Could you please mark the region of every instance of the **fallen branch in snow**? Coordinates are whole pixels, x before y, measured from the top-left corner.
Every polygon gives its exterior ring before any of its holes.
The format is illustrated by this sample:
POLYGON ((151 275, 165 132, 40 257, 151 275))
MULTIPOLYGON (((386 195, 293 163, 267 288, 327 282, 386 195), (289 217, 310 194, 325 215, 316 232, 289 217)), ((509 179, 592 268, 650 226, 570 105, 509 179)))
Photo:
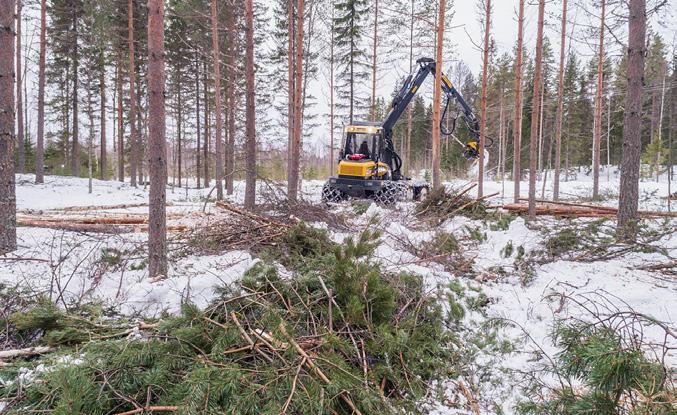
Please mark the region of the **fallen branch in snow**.
MULTIPOLYGON (((618 214, 616 208, 591 205, 565 203, 546 201, 540 201, 536 208, 536 215, 551 216, 576 217, 614 217, 618 214)), ((677 212, 639 211, 638 213, 640 217, 645 218, 677 217, 677 212)), ((528 213, 528 205, 522 203, 518 204, 506 204, 500 207, 513 213, 524 214, 528 213)))
POLYGON ((46 346, 41 346, 39 347, 34 347, 19 349, 0 351, 0 360, 13 359, 19 357, 26 357, 31 356, 48 353, 54 350, 54 348, 46 346))
POLYGON ((140 408, 124 412, 117 413, 116 415, 130 415, 143 413, 150 412, 150 413, 155 412, 175 412, 180 409, 176 406, 150 406, 146 407, 140 408))
POLYGON ((677 275, 677 259, 669 262, 663 263, 646 265, 638 267, 636 269, 651 271, 664 271, 669 274, 677 275))

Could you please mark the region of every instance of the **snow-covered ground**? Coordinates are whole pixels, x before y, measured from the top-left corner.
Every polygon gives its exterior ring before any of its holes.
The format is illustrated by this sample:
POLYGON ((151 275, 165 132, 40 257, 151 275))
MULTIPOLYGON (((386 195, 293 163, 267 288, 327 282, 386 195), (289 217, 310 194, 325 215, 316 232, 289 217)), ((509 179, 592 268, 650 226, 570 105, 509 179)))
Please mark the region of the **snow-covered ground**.
MULTIPOLYGON (((564 305, 550 294, 595 295, 606 293, 611 301, 651 316, 677 329, 677 281, 675 277, 644 269, 646 265, 674 261, 677 252, 676 219, 647 221, 647 226, 668 233, 654 244, 663 248, 662 253, 634 253, 611 259, 585 262, 563 259, 535 263, 527 275, 519 266, 521 258, 543 248, 550 233, 565 226, 569 221, 541 217, 536 224, 528 224, 521 218, 514 219, 508 225, 496 227, 492 224, 457 216, 434 228, 413 219, 413 203, 401 203, 394 210, 371 205, 363 214, 357 214, 351 205, 347 203, 334 209, 349 216, 354 234, 368 227, 382 229, 382 243, 374 256, 389 270, 404 270, 421 274, 431 288, 447 286, 453 280, 482 291, 490 300, 483 313, 467 313, 467 321, 501 318, 517 323, 516 327, 503 329, 501 335, 519 345, 513 352, 501 358, 501 369, 530 370, 536 348, 552 356, 557 352, 548 337, 557 318, 584 318, 584 310, 564 305), (422 260, 403 247, 403 241, 424 246, 439 232, 453 233, 460 242, 471 271, 460 274, 435 262, 422 260), (527 332, 530 341, 517 343, 527 332)), ((176 312, 182 302, 189 300, 204 307, 215 294, 213 289, 241 277, 257 260, 248 252, 234 251, 208 256, 172 254, 169 278, 156 281, 149 280, 145 264, 146 233, 96 234, 20 226, 18 230, 19 248, 13 253, 0 257, 0 282, 48 294, 54 302, 64 305, 75 302, 100 301, 125 314, 157 315, 164 311, 176 312)), ((17 209, 22 213, 47 214, 54 210, 77 206, 106 206, 99 210, 85 212, 145 213, 147 206, 112 209, 111 205, 138 205, 147 201, 148 190, 113 181, 94 181, 94 194, 87 194, 87 180, 52 176, 45 177, 45 184, 35 186, 32 175, 17 176, 17 209)), ((168 188, 168 213, 190 217, 192 222, 207 221, 216 213, 211 203, 203 214, 204 199, 210 190, 177 188, 168 188)), ((516 379, 496 368, 496 376, 505 376, 493 390, 483 389, 480 401, 490 398, 498 401, 505 413, 512 413, 511 407, 520 396, 516 379)), ((661 182, 645 181, 640 184, 640 210, 667 210, 668 185, 664 175, 661 182)), ((574 180, 561 183, 561 198, 586 202, 592 195, 592 178, 580 172, 574 180)), ((615 207, 618 203, 618 171, 613 168, 601 172, 601 204, 615 207)), ((500 193, 488 201, 493 205, 512 202, 514 182, 488 180, 483 194, 500 193)), ((303 195, 307 200, 318 201, 323 181, 303 182, 303 195)), ((244 183, 237 183, 231 202, 242 203, 244 183)), ((677 368, 676 348, 667 357, 666 364, 677 368)), ((332 231, 331 237, 338 242, 352 233, 332 231)), ((441 403, 436 410, 439 414, 462 413, 448 411, 441 403)), ((447 185, 461 188, 467 181, 454 180, 447 185)), ((269 191, 267 183, 259 183, 262 195, 269 191)), ((549 177, 544 196, 552 197, 549 177)), ((648 329, 646 336, 658 336, 658 332, 648 329)), ((522 182, 522 194, 526 194, 528 183, 522 182)), ((170 235, 170 248, 178 244, 170 235)), ((590 222, 582 219, 576 223, 584 224, 590 222)))

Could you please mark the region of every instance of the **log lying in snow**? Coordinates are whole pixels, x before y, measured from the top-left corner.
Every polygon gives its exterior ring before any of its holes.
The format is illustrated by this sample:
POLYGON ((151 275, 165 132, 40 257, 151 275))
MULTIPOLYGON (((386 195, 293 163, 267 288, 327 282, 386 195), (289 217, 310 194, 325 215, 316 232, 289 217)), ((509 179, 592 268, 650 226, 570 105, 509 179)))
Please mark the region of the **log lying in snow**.
POLYGON ((21 349, 8 350, 0 351, 0 360, 7 359, 13 359, 19 357, 24 357, 31 356, 48 353, 55 349, 51 348, 53 347, 42 346, 40 347, 33 347, 21 349))
MULTIPOLYGON (((558 216, 569 217, 615 217, 618 211, 617 208, 591 205, 562 202, 557 202, 538 200, 536 207, 536 215, 558 216)), ((677 217, 676 212, 638 211, 641 218, 647 218, 672 217, 677 217)), ((526 214, 528 211, 528 204, 521 203, 519 204, 506 204, 501 207, 508 211, 520 214, 526 214)))

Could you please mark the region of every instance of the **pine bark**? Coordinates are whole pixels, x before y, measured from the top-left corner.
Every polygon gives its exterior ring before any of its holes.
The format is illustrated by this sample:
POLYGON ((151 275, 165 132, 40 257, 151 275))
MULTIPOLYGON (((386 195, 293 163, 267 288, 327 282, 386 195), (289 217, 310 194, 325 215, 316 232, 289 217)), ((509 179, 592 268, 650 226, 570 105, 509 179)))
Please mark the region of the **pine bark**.
POLYGON ((617 234, 620 240, 634 241, 636 237, 638 213, 639 177, 640 163, 642 107, 642 95, 644 87, 644 66, 646 47, 645 43, 646 29, 646 0, 629 0, 628 67, 628 76, 624 118, 619 204, 617 234))
POLYGON ((213 66, 214 88, 214 94, 215 108, 214 107, 215 118, 215 175, 217 195, 217 200, 223 200, 223 188, 222 184, 223 176, 223 165, 222 130, 222 113, 221 90, 220 60, 217 5, 217 0, 211 0, 211 18, 212 40, 213 66))
POLYGON ((603 74, 604 52, 604 34, 605 14, 606 0, 601 0, 601 7, 600 28, 597 71, 597 86, 595 103, 594 122, 593 168, 593 199, 599 198, 599 173, 601 156, 602 124, 603 96, 602 98, 603 88, 603 74))
POLYGON ((201 187, 201 141, 200 102, 200 96, 199 79, 200 75, 198 58, 196 52, 195 65, 195 86, 196 108, 196 137, 197 141, 196 162, 196 186, 199 190, 201 187))
POLYGON ((376 121, 376 86, 377 64, 378 35, 379 4, 379 0, 374 0, 374 30, 373 34, 372 55, 372 74, 371 97, 371 121, 374 122, 376 121))
POLYGON ((300 171, 300 159, 301 149, 303 93, 302 90, 303 80, 304 20, 304 0, 298 0, 297 7, 296 30, 294 70, 294 124, 294 129, 293 140, 290 152, 290 168, 288 182, 288 198, 295 202, 298 198, 300 171))
POLYGON ((209 157, 211 136, 210 123, 209 88, 208 83, 207 66, 206 62, 203 62, 203 77, 204 109, 204 140, 203 147, 204 161, 203 159, 204 167, 204 187, 210 187, 210 181, 209 157))
POLYGON ((40 19, 40 43, 39 64, 38 87, 38 109, 36 159, 36 183, 44 183, 44 135, 45 113, 45 72, 46 50, 46 0, 41 0, 40 19))
POLYGON ((130 107, 129 115, 130 133, 130 183, 133 187, 137 187, 138 150, 137 145, 137 133, 136 118, 137 114, 136 105, 136 89, 135 74, 136 70, 135 63, 134 28, 134 8, 133 0, 128 0, 128 38, 129 60, 129 81, 130 85, 129 89, 130 99, 129 103, 130 107))
POLYGON ((227 82, 228 88, 228 93, 227 97, 228 101, 228 130, 226 151, 225 172, 225 179, 226 191, 228 195, 232 195, 234 191, 235 150, 235 143, 236 127, 235 123, 237 99, 236 98, 236 86, 237 56, 238 50, 235 11, 235 7, 228 14, 229 37, 228 72, 227 82))
POLYGON ((120 182, 124 182, 124 135, 123 122, 122 77, 122 61, 121 50, 118 54, 117 75, 117 118, 117 136, 118 142, 117 147, 118 155, 117 153, 118 163, 118 179, 120 182))
POLYGON ((515 89, 514 110, 513 135, 513 150, 514 148, 513 167, 514 195, 514 203, 519 203, 520 193, 521 171, 521 146, 522 124, 522 84, 523 62, 523 34, 524 12, 524 0, 519 0, 518 33, 515 72, 515 89))
POLYGON ((335 69, 334 44, 335 43, 334 26, 334 7, 332 7, 331 24, 331 30, 330 28, 331 36, 329 53, 330 55, 329 59, 330 81, 330 118, 329 122, 330 134, 330 158, 329 162, 330 166, 330 176, 334 176, 334 167, 336 162, 334 155, 334 128, 335 130, 334 121, 334 85, 335 77, 334 73, 335 69))
POLYGON ((295 127, 296 118, 294 113, 295 111, 295 80, 295 56, 294 52, 295 48, 295 39, 294 35, 295 27, 295 21, 294 0, 287 0, 287 15, 289 28, 287 39, 287 66, 288 72, 287 77, 288 99, 288 132, 287 155, 287 178, 288 194, 291 199, 292 186, 292 182, 298 179, 294 180, 294 155, 295 127))
POLYGON ((74 11, 73 22, 73 46, 74 50, 73 55, 73 90, 72 101, 73 111, 72 115, 73 119, 72 132, 71 165, 71 174, 76 177, 79 177, 80 173, 80 159, 79 136, 79 61, 78 38, 78 21, 74 11))
POLYGON ((485 28, 484 39, 483 60, 482 83, 481 90, 480 113, 480 130, 478 182, 478 198, 483 197, 484 168, 487 118, 487 98, 489 63, 489 49, 491 21, 491 0, 485 0, 485 28))
POLYGON ((536 193, 537 155, 538 145, 541 101, 542 66, 543 44, 543 36, 544 16, 545 0, 539 0, 536 52, 534 70, 533 100, 531 126, 530 145, 529 192, 529 202, 528 213, 530 221, 536 219, 536 193))
POLYGON ((101 180, 108 180, 107 163, 107 148, 106 125, 106 90, 105 75, 104 56, 102 51, 100 58, 101 64, 102 66, 99 79, 100 109, 100 159, 99 163, 100 175, 99 174, 101 180))
POLYGON ((440 163, 440 140, 441 132, 440 128, 441 114, 440 104, 441 100, 441 80, 443 61, 442 62, 443 52, 443 42, 445 26, 445 22, 446 0, 440 0, 436 36, 436 55, 435 78, 435 85, 433 99, 432 134, 432 172, 433 188, 438 188, 442 186, 441 180, 440 163))
POLYGON ((181 79, 180 70, 177 70, 178 74, 177 75, 177 165, 178 169, 177 173, 178 177, 178 188, 182 187, 182 176, 183 154, 182 119, 183 118, 182 109, 183 102, 182 102, 181 79))
POLYGON ((564 86, 565 47, 566 41, 566 29, 568 0, 563 0, 563 4, 561 24, 561 33, 560 54, 558 78, 558 90, 555 131, 555 138, 556 142, 555 151, 555 161, 553 183, 553 200, 557 201, 559 197, 560 169, 561 163, 561 145, 563 118, 564 86))
POLYGON ((17 152, 18 154, 17 173, 25 173, 25 140, 23 107, 22 90, 22 59, 21 55, 22 49, 21 42, 22 44, 22 12, 23 0, 17 0, 16 5, 17 14, 16 17, 16 90, 17 124, 18 131, 17 134, 17 152))
POLYGON ((17 246, 16 235, 16 206, 14 156, 14 149, 16 141, 15 132, 14 70, 15 24, 15 0, 0 0, 0 28, 0 42, 3 46, 0 50, 0 255, 15 250, 17 246))
POLYGON ((148 162, 150 183, 149 202, 149 277, 156 278, 167 275, 166 206, 166 187, 167 173, 165 127, 165 63, 164 40, 164 9, 163 0, 148 0, 148 84, 149 96, 148 100, 149 110, 148 162))
POLYGON ((253 0, 245 0, 245 45, 246 47, 245 66, 246 95, 245 148, 246 157, 245 192, 244 204, 246 209, 253 209, 255 205, 256 191, 256 142, 255 111, 254 44, 253 0))

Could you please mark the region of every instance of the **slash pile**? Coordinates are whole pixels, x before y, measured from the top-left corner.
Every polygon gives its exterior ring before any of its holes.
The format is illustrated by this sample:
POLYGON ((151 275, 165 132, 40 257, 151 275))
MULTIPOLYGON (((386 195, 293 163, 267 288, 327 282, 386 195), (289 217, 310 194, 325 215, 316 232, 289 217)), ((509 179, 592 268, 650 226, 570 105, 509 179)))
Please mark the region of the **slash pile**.
POLYGON ((126 414, 164 411, 185 414, 371 414, 418 413, 421 401, 430 396, 431 385, 452 375, 451 370, 458 358, 459 342, 445 326, 448 322, 436 298, 426 293, 421 278, 413 275, 384 273, 370 258, 377 244, 374 234, 365 232, 356 241, 348 240, 341 247, 331 243, 325 233, 300 224, 291 228, 281 239, 279 252, 293 275, 282 277, 278 263, 261 260, 239 283, 221 288, 220 297, 204 310, 185 304, 181 316, 167 318, 130 338, 109 337, 104 335, 85 337, 76 344, 58 345, 60 352, 78 356, 78 364, 58 365, 42 373, 29 385, 14 383, 0 392, 0 399, 11 402, 7 412, 48 411, 59 413, 85 413, 126 414))

